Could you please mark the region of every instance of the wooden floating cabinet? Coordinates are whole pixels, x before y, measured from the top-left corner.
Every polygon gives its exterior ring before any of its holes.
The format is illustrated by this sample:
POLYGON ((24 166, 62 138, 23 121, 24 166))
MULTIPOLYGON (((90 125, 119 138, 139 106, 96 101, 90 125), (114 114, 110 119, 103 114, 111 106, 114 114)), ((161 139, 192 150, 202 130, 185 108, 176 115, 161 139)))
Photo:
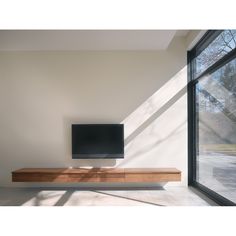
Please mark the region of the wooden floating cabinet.
POLYGON ((12 182, 54 182, 58 183, 81 182, 108 182, 131 183, 138 182, 136 183, 147 182, 162 182, 177 181, 181 181, 181 171, 175 168, 90 168, 28 168, 23 168, 12 172, 12 182))

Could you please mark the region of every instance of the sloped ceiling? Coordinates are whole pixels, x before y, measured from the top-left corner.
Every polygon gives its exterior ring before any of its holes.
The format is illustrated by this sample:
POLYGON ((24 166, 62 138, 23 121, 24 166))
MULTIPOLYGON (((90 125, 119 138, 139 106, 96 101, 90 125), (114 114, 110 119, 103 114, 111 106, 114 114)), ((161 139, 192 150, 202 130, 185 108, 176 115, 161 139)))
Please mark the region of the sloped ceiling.
POLYGON ((50 50, 163 50, 167 49, 174 36, 178 35, 176 30, 0 30, 0 51, 13 51, 50 50))

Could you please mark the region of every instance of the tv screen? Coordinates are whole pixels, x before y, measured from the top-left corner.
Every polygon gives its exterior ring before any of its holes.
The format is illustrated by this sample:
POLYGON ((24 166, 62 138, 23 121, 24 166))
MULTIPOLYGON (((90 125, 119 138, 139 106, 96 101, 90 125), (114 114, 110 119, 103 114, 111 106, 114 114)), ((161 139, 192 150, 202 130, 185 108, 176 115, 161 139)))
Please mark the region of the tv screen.
POLYGON ((72 124, 72 158, 75 159, 103 158, 124 158, 124 128, 123 124, 72 124))

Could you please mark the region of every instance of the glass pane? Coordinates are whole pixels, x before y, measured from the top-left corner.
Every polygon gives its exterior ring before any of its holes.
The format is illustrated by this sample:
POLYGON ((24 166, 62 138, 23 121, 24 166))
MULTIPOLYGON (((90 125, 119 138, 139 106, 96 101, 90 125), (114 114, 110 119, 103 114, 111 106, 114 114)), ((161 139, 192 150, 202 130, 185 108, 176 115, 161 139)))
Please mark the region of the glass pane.
POLYGON ((196 87, 197 130, 197 162, 196 181, 216 192, 228 199, 236 203, 236 59, 233 60, 219 69, 215 72, 199 80, 199 81, 196 87))
POLYGON ((195 78, 216 62, 220 59, 225 55, 236 47, 236 30, 225 30, 214 40, 208 45, 208 47, 203 50, 197 57, 195 61, 196 63, 196 67, 195 78))

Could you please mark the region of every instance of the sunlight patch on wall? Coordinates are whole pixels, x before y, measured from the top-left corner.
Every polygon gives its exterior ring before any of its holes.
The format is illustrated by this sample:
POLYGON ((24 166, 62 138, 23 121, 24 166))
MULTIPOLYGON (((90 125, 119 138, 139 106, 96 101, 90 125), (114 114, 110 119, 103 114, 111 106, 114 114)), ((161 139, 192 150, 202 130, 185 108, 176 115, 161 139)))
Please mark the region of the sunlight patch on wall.
POLYGON ((187 66, 186 66, 176 74, 163 86, 132 113, 126 118, 122 122, 125 126, 125 139, 127 138, 139 127, 147 120, 152 116, 176 95, 184 89, 186 89, 187 77, 186 79, 187 73, 187 66))

